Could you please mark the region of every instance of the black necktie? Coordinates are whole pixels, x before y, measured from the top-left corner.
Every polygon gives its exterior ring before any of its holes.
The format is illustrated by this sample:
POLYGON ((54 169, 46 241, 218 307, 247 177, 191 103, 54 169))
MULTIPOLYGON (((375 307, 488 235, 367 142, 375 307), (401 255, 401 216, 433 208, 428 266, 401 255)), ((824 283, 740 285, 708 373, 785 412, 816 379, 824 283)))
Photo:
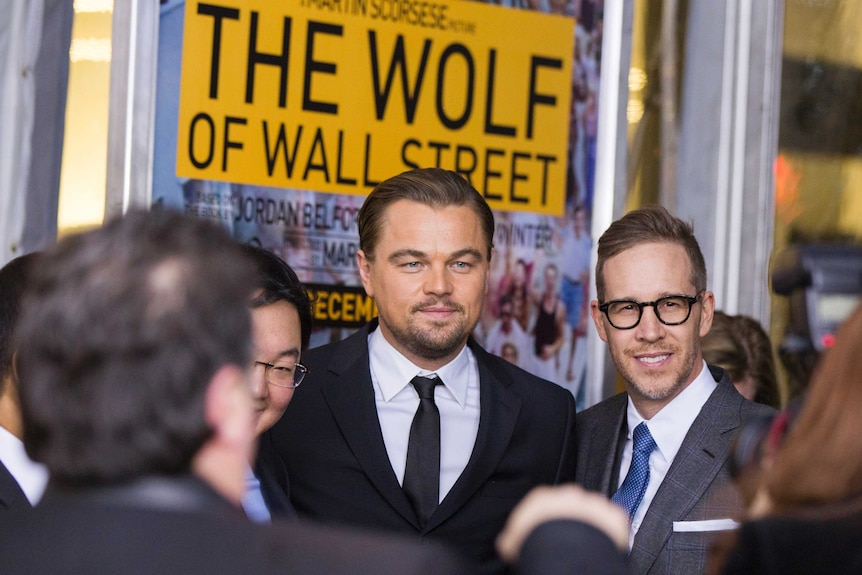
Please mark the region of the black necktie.
POLYGON ((442 383, 439 378, 429 378, 418 376, 411 381, 419 396, 420 402, 412 423, 409 437, 405 473, 402 487, 419 519, 423 527, 438 505, 439 497, 440 451, 440 421, 439 412, 434 400, 434 392, 435 386, 442 383))

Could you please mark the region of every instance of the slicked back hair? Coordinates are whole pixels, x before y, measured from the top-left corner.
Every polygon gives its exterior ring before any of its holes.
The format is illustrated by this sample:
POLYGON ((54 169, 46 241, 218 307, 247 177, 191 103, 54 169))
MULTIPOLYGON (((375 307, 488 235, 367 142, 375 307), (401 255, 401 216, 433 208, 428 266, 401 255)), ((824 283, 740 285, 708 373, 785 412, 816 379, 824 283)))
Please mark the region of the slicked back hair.
POLYGON ((596 270, 596 284, 598 301, 603 302, 605 297, 604 266, 607 260, 635 246, 651 243, 667 243, 679 245, 686 251, 690 263, 691 275, 690 280, 698 293, 706 289, 707 275, 704 258, 690 224, 670 214, 664 207, 653 205, 629 212, 611 224, 599 239, 597 248, 598 254, 596 270))
POLYGON ((312 324, 311 302, 306 290, 296 274, 286 261, 274 253, 263 248, 251 245, 244 245, 243 249, 256 266, 256 273, 254 285, 255 291, 250 304, 252 309, 258 308, 282 301, 292 304, 297 310, 300 322, 302 347, 307 348, 310 340, 312 324))
POLYGON ((388 179, 377 185, 364 202, 357 216, 357 223, 360 240, 360 247, 369 261, 374 261, 374 250, 380 237, 387 210, 392 204, 400 200, 408 200, 436 208, 451 206, 469 206, 478 217, 487 245, 487 257, 490 262, 493 245, 494 223, 493 213, 482 195, 463 177, 455 172, 438 168, 425 168, 408 171, 388 179))

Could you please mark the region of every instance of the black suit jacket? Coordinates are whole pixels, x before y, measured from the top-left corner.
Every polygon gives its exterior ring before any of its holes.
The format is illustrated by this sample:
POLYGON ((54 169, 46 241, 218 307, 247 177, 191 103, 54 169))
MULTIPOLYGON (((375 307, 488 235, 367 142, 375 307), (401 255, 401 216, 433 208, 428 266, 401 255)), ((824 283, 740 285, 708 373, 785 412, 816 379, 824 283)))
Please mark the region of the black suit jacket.
POLYGON ((608 536, 594 527, 578 521, 570 520, 554 520, 539 525, 527 538, 522 545, 519 558, 515 566, 515 572, 519 575, 631 575, 626 555, 619 551, 608 536))
POLYGON ((502 569, 494 549, 494 541, 512 507, 533 486, 574 480, 574 434, 575 406, 572 394, 560 387, 531 375, 469 342, 478 364, 480 379, 480 418, 477 438, 468 465, 423 529, 391 468, 377 414, 369 364, 367 336, 377 325, 376 320, 343 341, 309 351, 302 356, 311 371, 294 396, 284 417, 271 429, 272 445, 287 465, 291 481, 291 498, 298 512, 318 520, 430 537, 447 543, 491 571, 502 569))
MULTIPOLYGON (((630 563, 634 573, 691 575, 704 572, 708 550, 717 532, 675 532, 672 525, 677 521, 696 521, 733 518, 739 515, 741 502, 730 479, 728 463, 733 441, 742 425, 754 417, 775 412, 772 408, 751 402, 740 395, 724 370, 710 365, 711 373, 718 384, 687 432, 678 452, 653 499, 635 538, 630 555, 630 563)), ((620 393, 578 414, 578 460, 577 481, 586 488, 611 496, 618 486, 620 461, 627 436, 627 393, 620 393)))
POLYGON ((27 512, 13 512, 8 515, 13 521, 0 521, 0 565, 3 573, 33 575, 49 573, 77 575, 91 573, 214 575, 233 574, 331 575, 336 574, 386 575, 429 575, 466 573, 456 557, 439 548, 423 546, 409 540, 345 532, 298 521, 268 525, 251 524, 241 511, 222 499, 201 482, 189 477, 181 480, 159 478, 132 485, 60 494, 49 491, 37 507, 27 512))
POLYGON ((0 463, 0 512, 17 509, 27 509, 31 508, 31 504, 15 479, 1 461, 0 463))

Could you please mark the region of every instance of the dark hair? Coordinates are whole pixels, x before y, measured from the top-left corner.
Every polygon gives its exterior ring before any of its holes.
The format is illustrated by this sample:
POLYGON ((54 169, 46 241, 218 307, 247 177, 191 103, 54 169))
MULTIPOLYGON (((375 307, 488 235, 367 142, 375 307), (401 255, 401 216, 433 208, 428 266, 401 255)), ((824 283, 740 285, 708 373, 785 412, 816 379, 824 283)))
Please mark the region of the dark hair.
POLYGON ((134 211, 95 230, 66 238, 45 254, 31 277, 30 293, 25 297, 17 343, 25 447, 32 459, 46 463, 54 482, 65 485, 89 485, 121 481, 145 474, 168 474, 188 471, 193 457, 211 434, 204 412, 205 396, 212 377, 224 365, 246 366, 250 359, 251 326, 248 305, 251 289, 252 266, 235 241, 215 222, 167 211, 134 211))
POLYGON ((244 251, 255 264, 257 274, 254 285, 255 290, 250 305, 252 309, 272 304, 283 300, 293 305, 297 310, 300 322, 302 347, 306 349, 310 340, 312 324, 311 302, 307 292, 294 271, 281 257, 263 248, 248 244, 243 246, 244 251))
POLYGON ((13 373, 13 364, 14 348, 12 339, 14 330, 18 322, 23 298, 26 292, 27 275, 31 273, 38 256, 38 251, 15 258, 8 262, 0 271, 0 396, 4 393, 4 380, 13 373))
POLYGON ((698 293, 706 289, 707 275, 704 258, 691 225, 672 215, 663 207, 653 205, 629 212, 611 224, 598 241, 596 275, 597 298, 604 302, 605 290, 603 268, 607 260, 637 245, 648 243, 670 243, 682 246, 688 255, 691 266, 691 281, 698 293))
POLYGON ((753 318, 743 315, 728 315, 720 311, 715 311, 710 331, 702 340, 702 351, 704 359, 709 363, 724 368, 734 383, 742 382, 748 376, 756 383, 756 394, 753 401, 778 408, 780 404, 780 397, 771 343, 769 337, 761 325, 753 318))
POLYGON ((479 218, 483 234, 487 242, 487 256, 490 261, 493 246, 494 222, 493 213, 482 195, 464 178, 455 172, 438 168, 426 168, 408 171, 388 179, 377 185, 364 202, 357 216, 357 223, 360 240, 360 247, 369 261, 374 261, 374 250, 379 240, 386 211, 390 205, 400 200, 409 200, 433 207, 458 206, 469 206, 479 218))

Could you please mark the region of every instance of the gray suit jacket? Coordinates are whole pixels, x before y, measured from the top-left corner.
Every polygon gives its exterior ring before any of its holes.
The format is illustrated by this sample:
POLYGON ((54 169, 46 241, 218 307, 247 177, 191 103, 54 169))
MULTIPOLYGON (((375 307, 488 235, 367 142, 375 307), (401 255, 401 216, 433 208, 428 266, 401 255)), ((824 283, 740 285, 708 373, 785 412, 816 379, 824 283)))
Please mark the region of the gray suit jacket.
MULTIPOLYGON (((633 574, 670 574, 690 575, 704 572, 708 549, 715 532, 673 532, 673 521, 695 521, 737 517, 740 504, 739 497, 730 480, 728 465, 734 437, 744 423, 755 416, 769 414, 774 409, 747 400, 738 393, 724 370, 710 365, 710 370, 718 385, 687 432, 680 448, 653 500, 636 535, 630 555, 633 574)), ((612 495, 618 486, 620 461, 627 434, 626 410, 628 394, 621 393, 577 414, 577 464, 576 481, 588 489, 612 495)))

